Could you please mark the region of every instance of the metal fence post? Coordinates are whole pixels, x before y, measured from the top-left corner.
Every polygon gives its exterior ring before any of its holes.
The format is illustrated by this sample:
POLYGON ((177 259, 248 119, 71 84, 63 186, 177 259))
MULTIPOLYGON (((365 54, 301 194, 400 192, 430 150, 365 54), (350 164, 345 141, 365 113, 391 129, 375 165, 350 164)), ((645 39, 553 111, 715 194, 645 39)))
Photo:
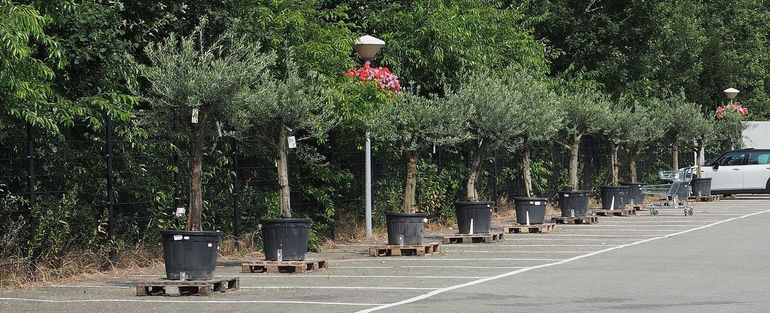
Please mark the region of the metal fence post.
POLYGON ((236 239, 235 243, 237 251, 241 249, 240 240, 241 232, 240 228, 241 218, 241 212, 239 204, 239 191, 240 187, 239 172, 239 167, 237 149, 237 142, 234 138, 232 141, 232 165, 234 173, 233 184, 233 222, 234 234, 236 239))
POLYGON ((107 195, 108 217, 108 238, 110 243, 109 262, 114 264, 116 256, 116 252, 114 243, 115 237, 115 221, 114 198, 113 173, 113 151, 112 147, 113 143, 113 124, 109 114, 105 114, 106 128, 106 144, 105 142, 107 173, 107 195))

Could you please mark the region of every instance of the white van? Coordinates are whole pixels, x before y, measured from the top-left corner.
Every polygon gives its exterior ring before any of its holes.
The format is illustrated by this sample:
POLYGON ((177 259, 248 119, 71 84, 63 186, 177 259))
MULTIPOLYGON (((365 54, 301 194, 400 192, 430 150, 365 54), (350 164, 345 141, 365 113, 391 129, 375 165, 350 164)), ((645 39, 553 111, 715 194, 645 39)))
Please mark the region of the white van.
POLYGON ((701 167, 701 177, 708 178, 712 178, 711 183, 712 194, 727 194, 749 193, 770 194, 770 149, 756 149, 751 148, 736 150, 726 152, 708 163, 711 167, 701 167))

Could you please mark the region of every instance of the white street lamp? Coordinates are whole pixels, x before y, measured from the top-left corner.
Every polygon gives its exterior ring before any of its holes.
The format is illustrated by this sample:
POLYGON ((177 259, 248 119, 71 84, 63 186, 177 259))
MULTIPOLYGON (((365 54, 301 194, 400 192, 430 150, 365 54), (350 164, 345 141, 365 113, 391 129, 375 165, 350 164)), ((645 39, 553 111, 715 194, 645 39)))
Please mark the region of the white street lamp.
MULTIPOLYGON (((366 132, 365 155, 365 215, 366 235, 367 239, 372 238, 372 181, 371 158, 371 140, 368 132, 366 132)), ((354 43, 354 48, 365 63, 371 61, 371 60, 381 48, 385 46, 385 42, 384 41, 369 35, 365 35, 358 38, 354 43)))
POLYGON ((385 46, 385 42, 375 37, 369 35, 365 35, 358 38, 354 43, 354 48, 364 62, 369 62, 380 49, 385 46))
POLYGON ((723 92, 727 98, 731 100, 735 99, 738 94, 740 91, 734 88, 727 88, 729 89, 725 89, 723 92))

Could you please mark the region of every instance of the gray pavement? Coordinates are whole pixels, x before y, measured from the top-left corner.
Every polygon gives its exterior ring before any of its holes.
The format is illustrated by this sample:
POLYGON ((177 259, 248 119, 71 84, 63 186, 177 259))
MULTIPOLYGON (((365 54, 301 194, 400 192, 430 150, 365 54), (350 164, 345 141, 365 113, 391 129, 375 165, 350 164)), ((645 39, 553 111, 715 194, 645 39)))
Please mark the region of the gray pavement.
POLYGON ((738 199, 696 204, 693 216, 683 216, 679 210, 662 210, 660 216, 608 217, 593 225, 559 225, 557 232, 548 234, 514 234, 497 243, 444 245, 442 255, 423 257, 400 257, 372 258, 365 255, 366 247, 346 247, 345 251, 327 253, 332 267, 327 271, 298 275, 240 274, 240 267, 228 266, 217 268, 218 275, 238 275, 241 279, 242 290, 205 297, 135 297, 132 281, 149 278, 144 276, 120 277, 105 280, 0 293, 0 312, 358 312, 634 312, 770 312, 770 212, 770 196, 743 196, 738 199))

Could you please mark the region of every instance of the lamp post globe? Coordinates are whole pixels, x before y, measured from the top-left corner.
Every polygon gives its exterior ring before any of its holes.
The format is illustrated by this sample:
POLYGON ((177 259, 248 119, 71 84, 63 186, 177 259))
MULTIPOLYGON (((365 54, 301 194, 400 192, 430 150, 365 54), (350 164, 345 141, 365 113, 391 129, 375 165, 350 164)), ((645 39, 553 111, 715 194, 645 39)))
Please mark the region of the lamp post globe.
POLYGON ((364 62, 369 62, 380 49, 385 46, 385 42, 375 37, 369 35, 365 35, 358 38, 354 43, 354 48, 364 62))
POLYGON ((731 100, 735 99, 738 94, 740 91, 734 88, 728 88, 723 91, 723 92, 727 98, 731 100))

